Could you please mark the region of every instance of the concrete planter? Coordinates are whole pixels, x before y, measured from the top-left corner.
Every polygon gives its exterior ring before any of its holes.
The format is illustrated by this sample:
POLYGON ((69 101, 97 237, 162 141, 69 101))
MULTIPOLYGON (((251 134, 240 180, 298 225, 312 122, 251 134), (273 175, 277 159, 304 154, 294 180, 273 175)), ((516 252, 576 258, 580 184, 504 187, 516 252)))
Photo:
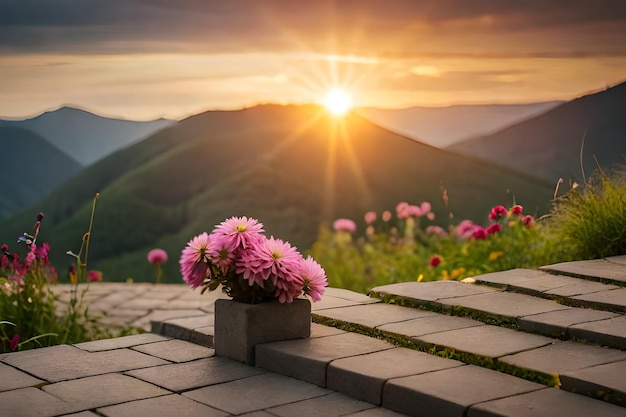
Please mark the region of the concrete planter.
POLYGON ((255 359, 255 345, 264 343, 309 337, 311 325, 311 305, 309 299, 297 299, 290 303, 282 304, 276 301, 267 302, 258 304, 247 304, 225 299, 217 299, 215 305, 215 316, 214 339, 215 350, 217 355, 233 359, 247 364, 254 365, 255 359))

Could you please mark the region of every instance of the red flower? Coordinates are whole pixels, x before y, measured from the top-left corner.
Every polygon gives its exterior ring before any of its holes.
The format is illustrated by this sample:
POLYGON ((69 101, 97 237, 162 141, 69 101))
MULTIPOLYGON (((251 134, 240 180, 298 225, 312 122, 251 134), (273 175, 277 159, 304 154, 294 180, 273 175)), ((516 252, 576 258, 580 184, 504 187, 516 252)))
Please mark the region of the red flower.
POLYGON ((487 239, 488 235, 487 230, 484 228, 480 227, 476 227, 476 228, 473 233, 473 237, 478 240, 483 240, 487 239))
POLYGON ((431 267, 436 267, 442 262, 442 258, 438 255, 433 255, 428 262, 431 267))
POLYGON ((495 220, 500 218, 506 215, 507 211, 505 207, 501 205, 500 205, 493 208, 492 209, 489 215, 489 220, 495 220))
POLYGON ((87 272, 87 281, 92 282, 98 282, 102 281, 102 279, 103 275, 101 271, 93 270, 91 270, 87 272))
POLYGON ((521 215, 523 211, 523 207, 520 205, 514 205, 511 209, 511 213, 514 215, 521 215))
POLYGON ((494 223, 487 227, 486 231, 487 235, 491 235, 500 232, 502 229, 502 225, 499 223, 494 223))
POLYGON ((533 216, 529 215, 527 215, 522 217, 522 222, 526 228, 530 228, 534 224, 534 220, 533 216))

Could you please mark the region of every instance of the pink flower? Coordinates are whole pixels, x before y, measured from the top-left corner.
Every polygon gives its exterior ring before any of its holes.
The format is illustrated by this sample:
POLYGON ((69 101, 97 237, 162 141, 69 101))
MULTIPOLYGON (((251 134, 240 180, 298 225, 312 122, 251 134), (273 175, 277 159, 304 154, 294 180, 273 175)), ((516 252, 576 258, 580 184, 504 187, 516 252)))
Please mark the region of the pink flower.
POLYGON ((428 212, 426 216, 430 221, 431 219, 431 221, 435 219, 435 213, 431 212, 430 212, 429 213, 428 212))
POLYGON ((328 285, 326 275, 324 269, 312 258, 309 256, 301 262, 301 275, 304 283, 303 288, 304 294, 310 296, 313 301, 320 301, 325 291, 325 287, 328 285))
POLYGON ((388 222, 391 220, 392 214, 390 211, 387 210, 383 212, 381 217, 384 222, 388 222))
POLYGON ((535 221, 533 216, 529 215, 527 215, 522 217, 522 222, 526 228, 530 228, 533 226, 534 222, 535 221))
POLYGON ((523 211, 523 207, 520 205, 514 205, 511 209, 511 213, 514 215, 521 215, 523 211))
POLYGON ((430 264, 428 265, 434 268, 438 266, 442 261, 442 260, 441 256, 437 255, 433 255, 430 259, 428 263, 430 264))
POLYGON ((409 215, 409 216, 420 217, 424 214, 420 206, 413 205, 409 205, 407 210, 409 215))
POLYGON ((10 349, 14 351, 19 347, 20 337, 20 335, 16 333, 11 339, 10 342, 10 349))
POLYGON ((343 231, 352 233, 356 231, 356 224, 353 220, 344 218, 340 218, 340 219, 335 220, 333 224, 333 227, 335 231, 343 231))
POLYGON ((474 232, 478 226, 474 224, 471 220, 462 220, 464 221, 460 222, 456 229, 456 232, 458 236, 464 239, 469 239, 474 236, 474 232))
POLYGON ((205 232, 195 237, 189 241, 187 245, 183 250, 179 261, 181 273, 184 281, 190 285, 194 289, 202 285, 204 281, 210 274, 210 266, 208 263, 208 257, 207 252, 211 250, 213 243, 210 235, 205 232))
POLYGON ((499 223, 494 223, 487 227, 486 232, 488 235, 492 235, 501 231, 502 229, 502 225, 499 223))
POLYGON ((369 225, 373 223, 376 220, 377 216, 376 212, 372 211, 365 213, 364 217, 365 223, 369 225))
POLYGON ((428 202, 422 202, 420 207, 423 214, 424 215, 429 214, 427 213, 431 212, 432 207, 430 203, 428 202))
POLYGON ((87 271, 87 281, 92 282, 98 282, 102 281, 102 277, 103 275, 101 271, 94 270, 91 270, 87 271))
POLYGON ((242 217, 232 217, 226 220, 216 227, 211 233, 215 235, 221 235, 225 237, 224 245, 230 253, 238 248, 245 248, 256 243, 260 238, 264 232, 263 225, 255 219, 244 216, 242 217))
POLYGON ((396 209, 396 216, 400 219, 406 219, 410 216, 410 212, 409 205, 407 202, 401 202, 397 204, 396 209))
POLYGON ((506 215, 507 211, 505 207, 501 205, 500 205, 493 208, 492 209, 489 215, 489 220, 496 220, 506 215))
POLYGON ((474 231, 473 233, 473 237, 478 240, 483 240, 487 239, 488 235, 487 230, 484 228, 477 226, 474 231))
POLYGON ((150 250, 147 255, 147 258, 150 263, 155 264, 161 264, 167 261, 168 257, 167 253, 164 249, 157 248, 150 250))
POLYGON ((431 225, 427 227, 426 227, 425 231, 429 234, 434 234, 446 237, 448 236, 447 232, 441 227, 436 225, 431 225))
POLYGON ((280 289, 285 289, 289 287, 286 283, 299 281, 301 285, 302 281, 299 276, 300 264, 302 257, 298 251, 288 243, 272 237, 259 242, 254 246, 249 247, 246 251, 242 253, 241 258, 237 262, 237 268, 236 272, 242 274, 243 278, 247 280, 250 286, 256 284, 263 287, 266 280, 271 279, 273 285, 280 289))

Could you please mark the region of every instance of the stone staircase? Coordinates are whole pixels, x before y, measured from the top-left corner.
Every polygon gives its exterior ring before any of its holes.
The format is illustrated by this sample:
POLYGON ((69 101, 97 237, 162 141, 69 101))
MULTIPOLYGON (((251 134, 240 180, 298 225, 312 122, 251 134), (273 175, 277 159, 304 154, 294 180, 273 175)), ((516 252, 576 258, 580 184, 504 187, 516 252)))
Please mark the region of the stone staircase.
MULTIPOLYGON (((315 322, 374 337, 401 346, 525 380, 621 406, 626 407, 626 290, 626 256, 602 260, 546 266, 538 270, 513 270, 483 275, 462 282, 450 281, 393 284, 374 288, 370 295, 383 303, 346 306, 315 310, 313 318, 315 322)), ((422 392, 425 385, 431 385, 432 372, 428 378, 417 378, 403 389, 422 392)), ((461 369, 440 371, 448 383, 462 375, 452 376, 461 369)), ((409 414, 410 409, 390 406, 395 410, 409 414)), ((330 363, 329 378, 333 368, 330 363)))

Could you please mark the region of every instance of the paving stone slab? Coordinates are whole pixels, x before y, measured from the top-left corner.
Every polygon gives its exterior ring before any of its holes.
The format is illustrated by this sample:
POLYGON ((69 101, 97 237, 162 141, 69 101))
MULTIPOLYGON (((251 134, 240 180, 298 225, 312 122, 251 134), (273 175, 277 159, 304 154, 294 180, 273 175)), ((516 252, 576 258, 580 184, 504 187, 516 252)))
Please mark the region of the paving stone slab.
POLYGON ((332 287, 327 287, 325 291, 324 297, 322 299, 328 296, 336 298, 340 298, 366 304, 372 303, 376 303, 380 302, 379 300, 372 298, 367 295, 345 289, 332 287))
POLYGON ((486 324, 478 321, 463 317, 440 315, 438 314, 431 317, 428 317, 380 326, 380 330, 416 338, 430 334, 443 332, 451 330, 473 327, 486 326, 486 324))
POLYGON ((565 417, 588 417, 592 416, 603 417, 626 417, 626 409, 610 404, 599 401, 580 395, 573 394, 556 388, 546 388, 541 390, 481 403, 471 407, 467 417, 565 417))
MULTIPOLYGON (((363 302, 346 299, 345 298, 331 297, 325 295, 322 300, 318 302, 312 303, 311 308, 312 312, 315 312, 333 308, 351 306, 360 305, 364 304, 363 302)), ((373 302, 380 302, 377 300, 373 302)))
POLYGON ((620 261, 616 262, 612 262, 606 259, 599 259, 597 260, 589 260, 560 263, 544 266, 539 269, 555 273, 566 274, 596 280, 609 280, 626 283, 626 269, 620 261))
POLYGON ((194 309, 186 309, 184 310, 153 310, 148 314, 132 322, 131 325, 142 328, 146 331, 150 331, 151 327, 151 322, 156 321, 161 322, 169 319, 182 318, 197 316, 202 316, 208 314, 200 310, 194 309))
POLYGON ((404 348, 395 348, 388 350, 336 360, 329 364, 327 372, 328 388, 345 394, 357 399, 363 400, 373 404, 381 404, 383 387, 388 379, 430 372, 457 366, 463 366, 462 362, 443 358, 404 348))
POLYGON ((76 406, 36 388, 30 387, 3 392, 0 392, 0 416, 7 417, 51 417, 74 412, 78 410, 76 406))
POLYGON ((346 414, 344 417, 399 417, 406 416, 405 414, 401 414, 382 407, 373 408, 362 411, 355 413, 346 414))
POLYGON ((435 345, 450 348, 456 351, 465 352, 492 358, 496 358, 548 345, 556 340, 544 336, 529 334, 509 329, 486 325, 482 326, 448 331, 419 337, 421 341, 435 345))
POLYGON ((180 392, 210 385, 222 383, 265 373, 262 369, 244 365, 238 362, 218 357, 214 357, 195 361, 149 368, 126 372, 126 374, 169 390, 175 392, 180 392))
POLYGON ((583 340, 590 340, 599 344, 622 349, 626 349, 626 316, 621 315, 616 317, 603 320, 573 325, 568 329, 568 333, 573 337, 583 340))
POLYGON ((209 348, 180 340, 171 340, 167 341, 159 342, 144 345, 136 346, 131 349, 172 362, 186 362, 198 359, 214 356, 215 352, 214 349, 209 348))
POLYGON ((184 396, 199 402, 232 414, 239 414, 266 409, 292 402, 300 401, 329 394, 331 391, 319 387, 308 383, 284 376, 271 373, 266 373, 206 387, 184 393, 184 396))
POLYGON ((376 287, 370 291, 374 294, 387 294, 400 296, 410 298, 417 300, 434 302, 442 299, 446 299, 454 297, 463 297, 471 295, 494 293, 502 291, 500 290, 484 286, 470 285, 454 281, 434 281, 430 282, 409 282, 392 284, 376 287))
POLYGON ((606 348, 569 341, 565 341, 503 357, 497 361, 525 368, 555 375, 563 374, 563 372, 576 370, 598 365, 626 360, 626 351, 606 348))
POLYGON ((458 306, 498 316, 516 318, 553 311, 564 310, 571 307, 558 304, 556 302, 522 294, 506 292, 491 293, 437 300, 442 304, 450 306, 458 306))
MULTIPOLYGON (((561 376, 562 388, 568 391, 596 397, 599 395, 606 396, 606 400, 622 406, 626 407, 626 360, 620 362, 610 363, 578 370, 565 372, 561 376)), ((626 408, 623 409, 625 414, 626 416, 626 408)))
POLYGON ((34 377, 26 373, 7 365, 0 363, 0 392, 21 388, 32 387, 40 387, 48 382, 34 377))
POLYGON ((574 278, 551 275, 543 271, 531 269, 514 269, 483 274, 471 278, 477 283, 482 283, 502 287, 509 287, 530 290, 537 292, 545 292, 564 285, 570 284, 574 278))
POLYGON ((472 405, 482 402, 529 392, 545 388, 545 386, 494 371, 470 365, 466 365, 429 373, 393 379, 385 384, 383 395, 383 407, 412 416, 445 417, 465 417, 466 410, 472 405))
POLYGON ((616 313, 582 308, 571 308, 533 315, 520 318, 519 323, 520 329, 527 332, 536 333, 552 337, 569 337, 568 330, 569 327, 577 324, 586 323, 607 319, 620 316, 616 313))
POLYGON ((596 308, 600 308, 604 310, 616 311, 622 313, 626 313, 626 288, 619 288, 610 290, 596 292, 572 297, 572 300, 578 300, 592 305, 596 308))
POLYGON ((166 395, 163 396, 119 404, 98 409, 97 412, 106 417, 138 417, 142 416, 175 417, 225 417, 231 415, 208 406, 178 395, 166 395))
POLYGON ((145 344, 169 340, 170 338, 151 333, 146 333, 144 334, 134 335, 115 338, 105 339, 87 342, 75 344, 74 346, 83 350, 91 352, 94 352, 124 348, 145 344))
POLYGON ((54 382, 134 369, 166 364, 170 362, 128 349, 119 349, 111 351, 103 351, 90 353, 69 345, 62 345, 41 349, 36 349, 12 354, 4 358, 4 362, 16 367, 46 381, 54 382))
POLYGON ((69 414, 62 416, 65 417, 101 417, 101 416, 90 411, 81 411, 83 412, 69 414))
POLYGON ((331 361, 342 358, 374 352, 393 348, 393 345, 386 342, 356 333, 347 333, 338 335, 316 338, 292 340, 256 345, 256 366, 284 375, 297 378, 323 387, 326 386, 326 372, 327 366, 331 361))
POLYGON ((382 303, 352 306, 324 310, 320 315, 329 318, 362 325, 372 328, 387 324, 425 317, 432 317, 438 314, 413 308, 399 306, 382 303))
POLYGON ((119 374, 106 374, 68 381, 60 382, 42 387, 44 391, 72 405, 76 411, 85 410, 141 399, 170 394, 170 392, 154 385, 139 380, 131 377, 119 374))
POLYGON ((339 393, 332 393, 327 395, 270 408, 267 411, 273 415, 280 417, 291 417, 295 416, 304 417, 340 417, 352 413, 376 407, 372 404, 358 400, 339 393))
POLYGON ((342 334, 346 334, 347 332, 343 330, 333 327, 331 327, 315 323, 311 323, 311 338, 329 336, 342 334))

